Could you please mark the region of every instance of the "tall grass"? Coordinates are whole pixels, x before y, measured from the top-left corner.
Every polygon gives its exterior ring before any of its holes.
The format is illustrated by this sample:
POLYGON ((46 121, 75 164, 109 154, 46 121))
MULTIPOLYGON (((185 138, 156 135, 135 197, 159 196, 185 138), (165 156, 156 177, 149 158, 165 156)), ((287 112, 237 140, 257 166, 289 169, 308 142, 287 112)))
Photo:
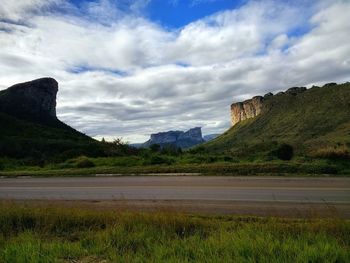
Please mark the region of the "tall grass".
POLYGON ((1 204, 0 209, 0 262, 185 262, 349 262, 350 254, 350 222, 338 220, 301 220, 247 217, 215 217, 195 216, 162 212, 150 214, 144 213, 113 212, 84 210, 75 208, 52 208, 48 207, 32 208, 10 204, 1 204))

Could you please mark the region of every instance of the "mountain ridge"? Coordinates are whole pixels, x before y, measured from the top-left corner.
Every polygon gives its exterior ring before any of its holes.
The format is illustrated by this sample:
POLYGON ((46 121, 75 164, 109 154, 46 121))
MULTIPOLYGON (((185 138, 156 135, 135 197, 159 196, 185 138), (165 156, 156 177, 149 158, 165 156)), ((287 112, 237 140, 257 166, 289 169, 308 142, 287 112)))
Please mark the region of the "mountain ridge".
POLYGON ((207 151, 212 152, 227 152, 237 156, 245 156, 267 154, 279 144, 287 143, 293 146, 298 153, 304 153, 311 154, 319 148, 336 147, 344 147, 349 149, 350 145, 350 82, 338 85, 334 83, 327 84, 322 87, 314 86, 310 89, 300 88, 297 93, 295 88, 289 89, 285 92, 280 92, 275 95, 270 95, 264 98, 261 106, 261 113, 233 124, 231 128, 222 135, 212 141, 200 146, 207 151))
POLYGON ((169 145, 171 145, 184 149, 203 143, 205 141, 202 136, 201 128, 199 127, 194 127, 196 128, 192 128, 187 131, 172 131, 162 132, 151 134, 150 139, 141 145, 141 147, 148 147, 154 144, 158 144, 162 147, 169 145))

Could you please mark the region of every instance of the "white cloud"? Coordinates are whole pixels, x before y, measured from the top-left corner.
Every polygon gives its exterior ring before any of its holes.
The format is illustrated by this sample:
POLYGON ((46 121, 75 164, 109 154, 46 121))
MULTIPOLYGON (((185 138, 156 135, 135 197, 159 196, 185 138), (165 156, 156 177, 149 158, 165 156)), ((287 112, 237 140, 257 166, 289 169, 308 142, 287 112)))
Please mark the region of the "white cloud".
MULTIPOLYGON (((293 1, 252 1, 238 9, 221 12, 194 22, 176 31, 170 31, 140 16, 140 1, 134 1, 135 12, 127 13, 110 1, 104 0, 85 6, 78 10, 66 3, 61 2, 68 12, 55 12, 47 1, 31 0, 22 5, 7 5, 0 10, 0 21, 5 19, 27 21, 31 26, 0 22, 0 90, 12 84, 44 76, 53 76, 61 83, 58 98, 58 114, 62 120, 90 135, 100 137, 121 137, 133 141, 146 139, 149 133, 171 129, 187 129, 194 126, 203 126, 204 133, 221 132, 229 127, 229 105, 235 100, 242 100, 258 94, 285 89, 297 85, 309 85, 333 81, 344 81, 350 78, 350 29, 346 16, 350 13, 350 1, 320 1, 315 5, 292 5, 293 1), (301 35, 292 32, 301 28, 312 28, 301 35), (51 12, 43 14, 32 10, 42 10, 43 6, 51 12), (31 20, 25 20, 27 10, 31 10, 31 20), (80 69, 89 70, 79 74, 72 72, 80 69)), ((57 0, 50 3, 56 6, 57 0)))
POLYGON ((62 4, 63 1, 59 0, 2 0, 0 6, 0 18, 3 19, 17 21, 26 19, 33 12, 37 12, 44 9, 48 8, 54 4, 62 4))

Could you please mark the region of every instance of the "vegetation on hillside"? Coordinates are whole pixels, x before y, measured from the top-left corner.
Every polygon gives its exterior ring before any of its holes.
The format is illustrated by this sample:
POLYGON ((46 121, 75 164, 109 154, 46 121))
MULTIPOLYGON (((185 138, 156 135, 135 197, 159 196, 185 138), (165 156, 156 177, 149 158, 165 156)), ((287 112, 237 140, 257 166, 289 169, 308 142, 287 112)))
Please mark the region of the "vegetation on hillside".
POLYGON ((41 207, 33 208, 18 205, 1 203, 0 208, 0 261, 5 263, 28 262, 162 262, 295 262, 347 262, 350 257, 350 245, 349 241, 350 229, 349 221, 338 219, 285 219, 223 216, 217 217, 194 216, 167 212, 148 213, 114 212, 86 210, 74 208, 41 207))
POLYGON ((264 157, 268 159, 278 153, 278 149, 282 144, 291 146, 296 154, 300 156, 334 156, 340 158, 349 158, 350 140, 350 82, 345 84, 322 87, 314 87, 296 95, 282 94, 269 97, 265 100, 262 114, 253 119, 249 119, 236 125, 216 139, 200 147, 204 151, 214 153, 220 153, 224 152, 231 155, 242 158, 249 156, 261 158, 264 157))
POLYGON ((283 174, 287 173, 300 174, 332 174, 345 175, 350 173, 350 83, 321 88, 315 87, 295 96, 286 94, 266 98, 264 112, 256 118, 241 122, 213 141, 185 151, 170 145, 166 146, 152 145, 147 149, 136 149, 118 139, 113 142, 97 141, 71 128, 63 129, 50 127, 22 120, 0 113, 0 175, 38 174, 45 175, 111 173, 139 173, 190 172, 232 174, 283 174))
POLYGON ((126 145, 119 140, 110 143, 104 142, 99 142, 71 128, 67 129, 55 128, 15 118, 6 114, 0 113, 0 158, 10 158, 19 160, 25 164, 40 165, 44 165, 48 163, 62 162, 68 159, 84 155, 92 157, 103 156, 118 156, 135 153, 135 149, 126 145))

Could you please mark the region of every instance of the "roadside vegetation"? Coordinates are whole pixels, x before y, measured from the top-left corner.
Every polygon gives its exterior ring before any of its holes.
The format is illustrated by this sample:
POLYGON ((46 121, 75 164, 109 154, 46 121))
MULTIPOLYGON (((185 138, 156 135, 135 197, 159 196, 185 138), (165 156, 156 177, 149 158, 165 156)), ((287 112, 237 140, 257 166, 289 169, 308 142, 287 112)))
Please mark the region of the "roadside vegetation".
POLYGON ((347 262, 350 257, 350 222, 342 219, 297 219, 267 218, 232 216, 202 216, 179 214, 171 212, 144 213, 96 211, 75 208, 51 207, 32 207, 7 203, 0 203, 0 261, 12 263, 19 262, 161 262, 317 262, 347 262))
MULTIPOLYGON (((226 175, 301 175, 305 176, 320 175, 327 175, 346 176, 350 175, 350 157, 348 152, 344 149, 329 148, 312 153, 310 156, 294 156, 293 147, 287 144, 282 144, 265 155, 245 158, 237 158, 227 153, 219 154, 213 154, 205 150, 202 146, 183 152, 181 149, 152 147, 149 149, 136 149, 130 150, 130 155, 102 157, 88 157, 84 155, 77 157, 55 162, 49 161, 36 161, 32 159, 15 159, 4 157, 0 158, 0 176, 16 176, 21 175, 44 176, 61 176, 107 174, 134 174, 157 173, 198 173, 212 175, 219 174, 226 175)), ((130 147, 118 141, 118 145, 124 145, 121 147, 130 147)))

